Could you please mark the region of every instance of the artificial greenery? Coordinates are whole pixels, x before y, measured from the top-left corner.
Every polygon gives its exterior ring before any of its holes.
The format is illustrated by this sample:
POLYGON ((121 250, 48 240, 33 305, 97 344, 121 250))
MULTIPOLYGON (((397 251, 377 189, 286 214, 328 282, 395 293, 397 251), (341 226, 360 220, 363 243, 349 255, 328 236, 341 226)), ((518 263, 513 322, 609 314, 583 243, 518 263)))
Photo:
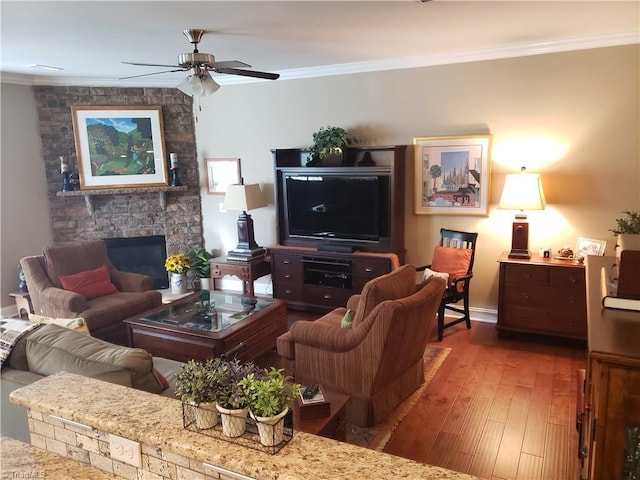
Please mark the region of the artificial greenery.
POLYGON ((624 234, 640 234, 640 213, 635 211, 627 211, 629 210, 621 212, 627 216, 624 218, 620 218, 616 219, 616 228, 608 230, 615 235, 624 234))
POLYGON ((273 417, 283 412, 287 406, 288 402, 297 398, 300 396, 300 385, 291 382, 291 377, 284 375, 283 370, 272 367, 257 373, 251 373, 239 381, 239 384, 242 388, 246 404, 254 415, 258 417, 273 417))
POLYGON ((213 255, 203 247, 198 246, 190 249, 187 253, 190 263, 190 269, 196 273, 199 278, 209 278, 210 274, 210 265, 209 260, 213 258, 213 255))
POLYGON ((331 156, 341 154, 344 148, 356 142, 356 139, 350 137, 346 130, 340 127, 334 127, 329 126, 325 127, 321 127, 317 132, 313 133, 313 144, 310 149, 311 157, 311 161, 319 161, 331 156))
POLYGON ((215 385, 219 380, 219 365, 223 360, 219 358, 215 358, 203 362, 192 360, 182 364, 179 369, 176 378, 176 384, 175 393, 183 402, 198 405, 202 403, 215 402, 215 385))
POLYGON ((214 394, 216 403, 226 409, 240 409, 246 406, 245 398, 243 394, 243 389, 239 383, 243 378, 251 374, 255 374, 259 372, 258 366, 251 362, 243 363, 236 359, 233 360, 220 362, 218 366, 219 372, 218 379, 214 394))

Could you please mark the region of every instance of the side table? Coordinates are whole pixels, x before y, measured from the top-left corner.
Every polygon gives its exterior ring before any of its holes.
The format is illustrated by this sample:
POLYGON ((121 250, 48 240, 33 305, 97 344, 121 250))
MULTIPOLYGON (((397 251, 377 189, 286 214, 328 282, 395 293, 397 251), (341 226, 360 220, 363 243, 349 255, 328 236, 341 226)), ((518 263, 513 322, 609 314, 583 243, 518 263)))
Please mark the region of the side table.
POLYGON ((325 387, 321 387, 323 392, 330 404, 330 414, 327 416, 304 420, 300 419, 299 405, 295 402, 293 408, 293 412, 294 428, 300 431, 341 441, 346 441, 346 414, 347 404, 350 398, 348 395, 330 389, 325 387))
POLYGON ((239 277, 238 278, 243 281, 243 294, 247 295, 254 296, 254 280, 271 273, 271 266, 264 255, 244 261, 229 260, 226 256, 218 257, 210 260, 210 269, 213 290, 215 290, 215 279, 221 278, 227 275, 239 277))
POLYGON ((9 296, 14 298, 17 310, 18 315, 21 319, 23 309, 27 317, 29 313, 34 313, 30 298, 28 291, 9 292, 9 296))

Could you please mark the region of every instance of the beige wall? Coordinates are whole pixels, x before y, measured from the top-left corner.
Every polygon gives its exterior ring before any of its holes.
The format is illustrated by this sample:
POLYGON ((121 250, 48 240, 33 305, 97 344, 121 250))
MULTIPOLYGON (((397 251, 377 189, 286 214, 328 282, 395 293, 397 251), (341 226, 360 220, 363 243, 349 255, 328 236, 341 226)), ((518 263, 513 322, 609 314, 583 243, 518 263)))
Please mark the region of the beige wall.
POLYGON ((51 234, 44 168, 42 162, 40 134, 38 130, 35 101, 30 87, 3 84, 0 93, 1 116, 0 190, 0 293, 2 306, 12 305, 12 299, 7 295, 17 289, 19 259, 25 256, 40 253, 43 247, 51 243, 51 234))
MULTIPOLYGON (((419 216, 413 214, 413 159, 407 163, 406 200, 406 235, 407 261, 416 265, 428 263, 440 226, 480 232, 471 302, 477 317, 495 313, 497 302, 497 257, 510 247, 512 212, 495 210, 506 173, 516 172, 523 163, 532 171, 541 172, 549 206, 545 211, 530 214, 532 250, 548 245, 556 249, 565 244, 575 245, 578 236, 608 240, 608 252, 612 252, 614 238, 608 232, 623 209, 640 209, 640 152, 639 45, 473 63, 308 79, 224 86, 214 96, 194 101, 197 118, 196 134, 201 172, 205 244, 208 249, 228 250, 236 245, 236 214, 219 212, 223 196, 207 195, 204 183, 204 158, 241 158, 245 183, 260 183, 270 200, 271 206, 251 212, 256 225, 256 240, 265 247, 276 242, 271 148, 309 147, 312 133, 324 125, 343 126, 362 139, 365 145, 411 144, 416 136, 492 133, 493 137, 491 203, 488 217, 452 216, 419 216)), ((16 190, 33 186, 34 174, 43 177, 42 171, 19 174, 16 190)), ((3 140, 6 120, 13 118, 2 103, 3 140)), ((18 245, 21 239, 17 230, 9 232, 9 240, 18 245)), ((271 286, 264 282, 257 289, 269 292, 271 286)), ((3 245, 5 238, 6 223, 3 205, 3 245)), ((6 179, 3 165, 3 201, 6 179)), ((41 221, 42 236, 49 236, 41 221)), ((2 306, 7 304, 3 285, 2 306)), ((2 164, 6 159, 3 141, 2 164)), ((24 115, 18 107, 13 114, 24 115)))
MULTIPOLYGON (((413 214, 413 160, 407 165, 406 196, 406 235, 407 262, 418 265, 428 263, 441 226, 480 232, 472 297, 477 317, 485 309, 496 311, 498 256, 510 247, 512 212, 496 210, 505 174, 518 171, 523 163, 530 171, 542 173, 549 207, 544 211, 530 214, 532 250, 548 245, 555 249, 565 244, 575 246, 578 236, 608 240, 611 253, 614 239, 609 232, 622 209, 640 209, 639 90, 639 47, 631 46, 453 65, 223 87, 214 96, 203 99, 196 133, 201 161, 205 157, 240 157, 246 183, 260 182, 272 197, 273 170, 270 149, 309 146, 312 133, 325 124, 345 127, 371 145, 411 144, 416 136, 492 133, 493 138, 491 206, 488 217, 456 216, 419 216, 413 214)), ((206 247, 228 249, 235 245, 235 215, 218 213, 221 197, 203 195, 206 247)), ((274 205, 251 212, 256 223, 257 241, 265 246, 276 242, 274 205)))

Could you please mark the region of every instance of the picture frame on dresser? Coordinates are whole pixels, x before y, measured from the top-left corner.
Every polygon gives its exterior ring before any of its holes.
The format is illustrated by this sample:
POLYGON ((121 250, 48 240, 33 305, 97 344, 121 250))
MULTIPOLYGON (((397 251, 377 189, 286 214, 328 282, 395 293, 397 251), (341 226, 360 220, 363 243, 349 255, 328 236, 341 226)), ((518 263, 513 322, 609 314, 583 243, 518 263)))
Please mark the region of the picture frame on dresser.
POLYGON ((414 213, 421 215, 473 215, 488 216, 490 184, 490 157, 491 135, 465 135, 461 136, 415 137, 414 144, 415 183, 414 188, 414 213))
POLYGON ((577 244, 574 256, 581 256, 585 257, 589 255, 602 256, 606 253, 605 252, 607 242, 602 240, 591 239, 582 237, 578 237, 577 244))
POLYGON ((71 106, 78 172, 81 189, 105 189, 156 186, 164 186, 168 184, 168 171, 165 150, 161 106, 71 106))

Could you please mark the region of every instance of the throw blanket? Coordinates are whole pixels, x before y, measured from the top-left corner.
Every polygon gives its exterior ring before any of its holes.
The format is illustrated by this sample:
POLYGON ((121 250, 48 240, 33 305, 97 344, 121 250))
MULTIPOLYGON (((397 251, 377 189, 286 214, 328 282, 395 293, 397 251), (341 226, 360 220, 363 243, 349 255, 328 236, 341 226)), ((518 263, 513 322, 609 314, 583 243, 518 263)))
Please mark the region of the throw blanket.
POLYGON ((8 319, 4 320, 0 320, 0 364, 4 365, 5 360, 8 358, 14 346, 23 335, 39 326, 39 324, 24 320, 14 319, 8 319))

